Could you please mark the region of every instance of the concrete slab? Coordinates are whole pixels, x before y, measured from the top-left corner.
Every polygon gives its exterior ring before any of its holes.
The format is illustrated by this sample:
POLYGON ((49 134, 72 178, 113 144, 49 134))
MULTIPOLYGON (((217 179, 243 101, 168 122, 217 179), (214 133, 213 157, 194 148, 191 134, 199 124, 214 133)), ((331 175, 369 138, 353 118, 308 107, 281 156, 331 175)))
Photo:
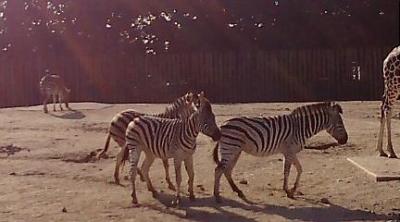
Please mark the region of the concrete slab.
POLYGON ((393 159, 384 157, 372 156, 365 156, 363 157, 355 157, 347 158, 347 160, 373 177, 374 177, 377 182, 381 181, 400 180, 400 159, 393 159))
MULTIPOLYGON (((97 110, 111 107, 114 105, 110 104, 108 104, 89 102, 82 102, 80 103, 70 103, 69 105, 72 109, 77 110, 97 110)), ((36 105, 36 106, 16 107, 11 109, 13 109, 21 111, 41 111, 43 110, 43 106, 41 105, 36 105)), ((48 103, 48 108, 51 112, 53 106, 51 102, 49 105, 48 103)), ((59 110, 58 104, 57 106, 57 110, 59 110)), ((64 104, 63 103, 63 108, 65 108, 64 104)))

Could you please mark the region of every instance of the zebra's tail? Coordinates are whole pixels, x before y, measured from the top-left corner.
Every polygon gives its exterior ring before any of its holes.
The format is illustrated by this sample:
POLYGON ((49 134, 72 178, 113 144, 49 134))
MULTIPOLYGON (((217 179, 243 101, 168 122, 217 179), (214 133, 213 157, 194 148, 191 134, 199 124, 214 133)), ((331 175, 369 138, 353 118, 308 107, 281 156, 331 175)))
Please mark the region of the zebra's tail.
POLYGON ((107 151, 109 146, 111 135, 109 132, 108 134, 105 145, 102 151, 97 155, 97 159, 99 159, 103 157, 107 151))
POLYGON ((218 151, 219 142, 217 142, 214 148, 213 153, 213 158, 214 162, 218 165, 219 164, 218 151))

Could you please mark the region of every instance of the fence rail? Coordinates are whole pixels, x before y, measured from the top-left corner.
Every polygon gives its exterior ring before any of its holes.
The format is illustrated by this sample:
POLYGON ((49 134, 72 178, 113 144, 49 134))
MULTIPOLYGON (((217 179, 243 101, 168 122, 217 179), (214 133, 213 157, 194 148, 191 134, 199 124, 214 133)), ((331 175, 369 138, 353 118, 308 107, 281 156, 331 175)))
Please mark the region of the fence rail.
POLYGON ((73 92, 72 96, 74 101, 92 101, 113 103, 130 102, 169 102, 189 89, 198 90, 204 90, 213 102, 251 102, 296 101, 345 100, 378 100, 383 93, 382 62, 392 47, 371 47, 368 48, 318 49, 262 51, 230 52, 198 52, 182 54, 158 55, 121 55, 115 54, 74 52, 68 53, 49 53, 45 55, 26 54, 14 52, 0 56, 0 107, 21 106, 41 103, 38 87, 39 78, 43 75, 45 68, 49 68, 51 72, 62 75, 73 92))

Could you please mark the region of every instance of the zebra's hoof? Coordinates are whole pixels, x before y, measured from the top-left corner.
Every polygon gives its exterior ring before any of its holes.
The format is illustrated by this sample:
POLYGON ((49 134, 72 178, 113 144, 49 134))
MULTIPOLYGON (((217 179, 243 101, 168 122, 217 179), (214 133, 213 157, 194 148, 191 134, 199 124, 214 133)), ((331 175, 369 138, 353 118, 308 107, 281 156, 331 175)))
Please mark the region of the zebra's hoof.
POLYGON ((219 204, 222 203, 221 197, 218 195, 213 196, 215 197, 216 204, 217 203, 219 204))
POLYGON ((388 157, 388 155, 384 152, 380 152, 379 156, 382 157, 388 157))
POLYGON ((391 155, 390 153, 388 157, 391 158, 398 158, 396 154, 395 153, 391 153, 391 155))
POLYGON ((190 194, 189 197, 190 202, 191 201, 195 201, 196 199, 194 194, 190 194))
POLYGON ((159 196, 157 191, 150 191, 152 192, 152 196, 153 198, 157 198, 159 196))
POLYGON ((180 198, 178 197, 174 199, 171 204, 173 208, 174 207, 178 207, 180 204, 180 198))
POLYGON ((176 191, 176 189, 174 185, 170 184, 169 183, 168 187, 170 190, 175 191, 176 191))

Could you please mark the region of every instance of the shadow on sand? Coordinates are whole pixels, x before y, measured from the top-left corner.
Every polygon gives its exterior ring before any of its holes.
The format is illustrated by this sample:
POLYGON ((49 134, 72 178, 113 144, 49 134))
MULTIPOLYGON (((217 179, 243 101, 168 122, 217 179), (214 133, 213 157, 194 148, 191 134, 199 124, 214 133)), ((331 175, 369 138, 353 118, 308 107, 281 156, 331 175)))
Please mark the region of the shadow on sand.
POLYGON ((77 110, 70 109, 66 111, 53 112, 48 114, 50 115, 57 118, 66 119, 83 119, 85 116, 82 112, 77 110))
MULTIPOLYGON (((376 214, 368 211, 360 210, 351 210, 335 204, 323 205, 308 207, 293 207, 277 206, 263 203, 249 204, 242 201, 238 201, 230 199, 223 198, 222 203, 218 204, 215 202, 213 197, 200 198, 190 202, 186 197, 182 197, 181 208, 171 208, 171 201, 174 196, 169 194, 159 193, 157 198, 166 208, 155 205, 141 205, 151 209, 179 217, 201 222, 210 221, 227 221, 231 222, 236 221, 241 221, 254 222, 258 220, 238 214, 233 210, 227 210, 223 208, 226 206, 245 210, 255 214, 263 214, 273 216, 279 216, 289 220, 316 221, 350 221, 359 220, 382 221, 397 219, 400 219, 398 215, 394 215, 376 214), (202 210, 198 207, 213 207, 217 212, 211 212, 208 210, 202 210), (183 209, 185 213, 181 213, 183 209)), ((318 201, 312 200, 301 199, 311 202, 315 205, 318 201)))
POLYGON ((309 145, 304 147, 304 149, 322 150, 325 150, 330 148, 333 147, 339 146, 339 144, 335 142, 331 143, 318 145, 309 145))

